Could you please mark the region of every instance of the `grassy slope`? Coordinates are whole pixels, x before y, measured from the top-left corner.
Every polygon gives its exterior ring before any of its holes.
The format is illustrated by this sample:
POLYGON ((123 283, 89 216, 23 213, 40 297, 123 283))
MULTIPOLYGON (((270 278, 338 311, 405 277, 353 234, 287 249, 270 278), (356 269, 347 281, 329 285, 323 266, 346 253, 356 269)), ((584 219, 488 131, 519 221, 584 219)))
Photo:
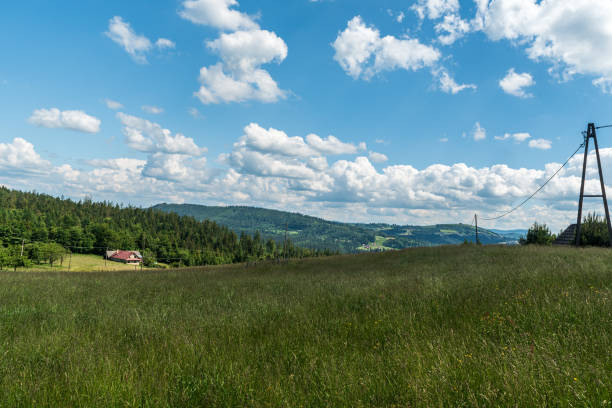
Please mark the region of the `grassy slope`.
POLYGON ((395 238, 388 238, 381 236, 375 236, 375 241, 371 243, 367 244, 365 244, 357 248, 359 251, 386 250, 391 250, 394 249, 390 247, 386 247, 384 244, 390 240, 392 240, 395 238))
MULTIPOLYGON (((55 263, 52 268, 49 264, 33 265, 24 269, 28 272, 44 272, 48 271, 65 272, 93 272, 116 271, 128 271, 141 270, 139 265, 136 269, 134 265, 129 265, 117 262, 105 261, 102 256, 96 255, 73 254, 70 263, 67 255, 64 260, 63 264, 55 263)), ((20 267, 18 271, 23 270, 20 267)))
POLYGON ((610 250, 587 249, 503 247, 437 247, 387 253, 305 260, 284 265, 237 266, 147 273, 42 274, 0 273, 0 406, 281 406, 608 406, 612 396, 612 271, 610 250))

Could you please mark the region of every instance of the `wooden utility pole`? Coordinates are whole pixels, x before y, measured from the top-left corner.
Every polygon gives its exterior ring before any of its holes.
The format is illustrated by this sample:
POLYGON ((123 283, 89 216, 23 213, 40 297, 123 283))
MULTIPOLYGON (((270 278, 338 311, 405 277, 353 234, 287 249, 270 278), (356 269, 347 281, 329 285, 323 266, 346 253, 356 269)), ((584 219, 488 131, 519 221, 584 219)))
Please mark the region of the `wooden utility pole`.
POLYGON ((71 258, 72 252, 70 252, 69 255, 69 260, 68 271, 70 271, 71 267, 71 258))
POLYGON ((476 244, 479 244, 479 240, 478 225, 478 221, 477 214, 475 214, 475 228, 476 244))
POLYGON ((284 239, 283 254, 284 260, 287 260, 287 237, 288 225, 288 221, 286 221, 286 226, 285 230, 284 239))
POLYGON ((21 249, 20 258, 23 257, 24 247, 25 239, 22 239, 21 249))
POLYGON ((596 127, 594 123, 589 123, 587 131, 585 135, 585 147, 583 163, 583 168, 580 193, 578 213, 575 243, 578 247, 581 243, 581 232, 582 220, 583 204, 584 198, 602 198, 604 206, 609 238, 612 244, 612 229, 604 181, 596 132, 596 127), (589 151, 589 139, 593 139, 596 155, 599 175, 601 188, 601 194, 597 195, 586 195, 584 194, 588 155, 589 151))
POLYGON ((141 255, 141 260, 140 264, 141 268, 141 273, 143 269, 144 258, 144 256, 146 249, 146 236, 143 232, 143 249, 141 255))

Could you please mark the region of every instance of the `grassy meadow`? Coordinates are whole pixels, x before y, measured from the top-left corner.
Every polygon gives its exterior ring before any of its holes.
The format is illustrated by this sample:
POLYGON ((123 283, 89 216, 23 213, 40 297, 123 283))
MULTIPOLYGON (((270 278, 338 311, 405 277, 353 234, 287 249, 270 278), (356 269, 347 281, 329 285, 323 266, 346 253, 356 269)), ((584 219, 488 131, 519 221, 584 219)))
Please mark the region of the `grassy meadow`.
POLYGON ((0 406, 174 407, 193 406, 218 407, 439 407, 539 406, 612 407, 612 251, 603 249, 456 246, 305 260, 278 265, 264 264, 247 268, 242 265, 193 269, 106 273, 0 272, 0 406))
POLYGON ((17 271, 22 272, 48 272, 52 271, 59 272, 97 272, 120 271, 139 271, 141 266, 130 265, 118 262, 109 261, 105 261, 101 255, 81 254, 72 254, 71 257, 66 255, 62 263, 58 261, 51 266, 47 263, 41 264, 33 264, 25 268, 18 268, 17 271))

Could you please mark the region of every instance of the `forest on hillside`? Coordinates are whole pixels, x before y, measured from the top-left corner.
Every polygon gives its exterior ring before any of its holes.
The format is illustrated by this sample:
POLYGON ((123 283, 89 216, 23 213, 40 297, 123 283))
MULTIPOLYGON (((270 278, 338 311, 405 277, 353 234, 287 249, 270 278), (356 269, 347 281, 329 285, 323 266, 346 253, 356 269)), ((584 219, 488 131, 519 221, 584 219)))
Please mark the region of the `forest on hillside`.
POLYGON ((66 253, 102 254, 108 249, 140 250, 147 264, 162 263, 187 266, 232 263, 264 259, 273 259, 286 256, 291 258, 324 255, 330 255, 331 251, 306 249, 296 246, 288 239, 285 253, 283 249, 284 243, 269 239, 265 241, 259 233, 238 235, 230 229, 211 221, 199 221, 191 217, 149 209, 121 206, 110 202, 76 201, 32 192, 22 192, 0 187, 0 266, 24 266, 29 262, 53 262, 66 253))
MULTIPOLYGON (((189 204, 159 204, 152 208, 167 212, 194 217, 199 220, 210 220, 238 232, 252 234, 259 231, 264 239, 282 240, 287 228, 288 234, 296 245, 309 248, 328 248, 345 253, 398 249, 425 246, 452 245, 475 241, 475 226, 460 224, 443 224, 427 226, 394 225, 382 223, 374 224, 346 223, 331 221, 301 214, 261 208, 241 206, 220 207, 189 204)), ((484 244, 498 244, 516 242, 516 236, 509 237, 481 228, 479 232, 479 240, 484 244)))
POLYGON ((191 216, 199 220, 210 220, 230 228, 235 231, 250 234, 259 231, 265 239, 283 240, 286 228, 288 235, 297 246, 320 249, 328 249, 345 253, 355 252, 358 247, 375 240, 376 232, 360 226, 338 222, 330 221, 302 214, 254 207, 234 206, 223 207, 186 204, 160 204, 153 207, 155 209, 186 216, 191 216))

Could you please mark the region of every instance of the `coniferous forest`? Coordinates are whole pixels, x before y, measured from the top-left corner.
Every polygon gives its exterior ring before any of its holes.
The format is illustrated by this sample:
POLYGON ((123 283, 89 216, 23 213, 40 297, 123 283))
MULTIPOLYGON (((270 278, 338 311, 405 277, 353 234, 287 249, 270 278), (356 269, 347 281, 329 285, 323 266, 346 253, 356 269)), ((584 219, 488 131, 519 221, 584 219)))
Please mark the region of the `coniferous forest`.
POLYGON ((143 254, 145 264, 151 265, 158 262, 173 265, 193 266, 243 262, 286 257, 293 258, 328 255, 330 251, 312 250, 296 247, 289 239, 284 252, 284 243, 271 240, 264 241, 258 232, 252 235, 242 233, 238 235, 231 230, 208 220, 198 221, 193 218, 154 210, 120 205, 108 202, 94 202, 88 199, 79 202, 37 193, 22 192, 0 187, 0 267, 14 267, 41 262, 52 263, 63 257, 67 253, 98 254, 102 256, 107 249, 139 250, 143 254))

